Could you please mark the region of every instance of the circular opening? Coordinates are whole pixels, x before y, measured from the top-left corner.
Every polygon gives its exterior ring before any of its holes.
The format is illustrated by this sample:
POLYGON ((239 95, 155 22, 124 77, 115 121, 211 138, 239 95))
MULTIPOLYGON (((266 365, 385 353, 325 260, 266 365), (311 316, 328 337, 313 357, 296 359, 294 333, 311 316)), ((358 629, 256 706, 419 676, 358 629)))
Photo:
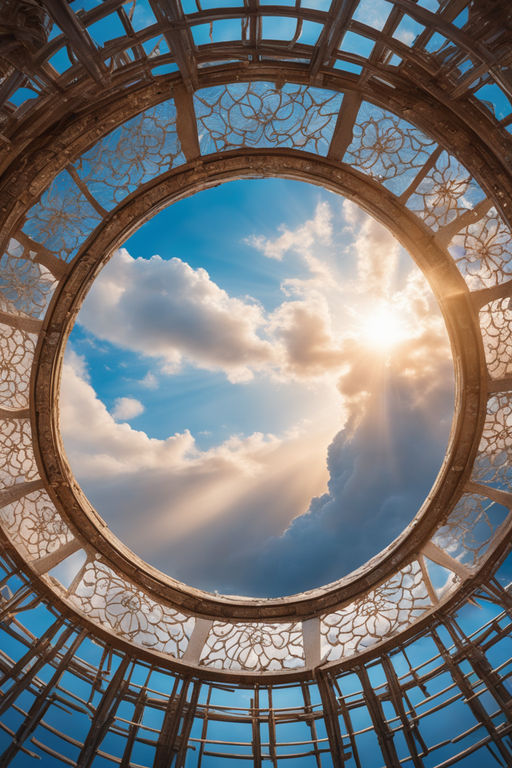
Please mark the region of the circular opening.
POLYGON ((293 594, 337 580, 386 547, 412 520, 434 481, 446 451, 453 410, 453 368, 445 325, 426 280, 391 233, 349 200, 301 182, 267 179, 232 182, 177 202, 143 225, 114 255, 94 283, 80 311, 66 351, 60 406, 64 445, 73 470, 87 496, 118 537, 145 560, 189 585, 226 594, 275 597, 293 594))

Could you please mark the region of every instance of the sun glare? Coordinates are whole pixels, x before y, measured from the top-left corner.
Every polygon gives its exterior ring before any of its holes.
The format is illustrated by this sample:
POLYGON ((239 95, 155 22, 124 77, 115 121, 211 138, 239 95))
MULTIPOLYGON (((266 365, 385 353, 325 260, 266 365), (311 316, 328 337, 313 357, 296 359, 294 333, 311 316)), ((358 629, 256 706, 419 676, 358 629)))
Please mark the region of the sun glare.
POLYGON ((366 343, 374 347, 381 349, 388 350, 404 339, 406 335, 406 331, 403 319, 398 311, 388 304, 381 304, 368 313, 363 324, 362 331, 362 335, 366 343))

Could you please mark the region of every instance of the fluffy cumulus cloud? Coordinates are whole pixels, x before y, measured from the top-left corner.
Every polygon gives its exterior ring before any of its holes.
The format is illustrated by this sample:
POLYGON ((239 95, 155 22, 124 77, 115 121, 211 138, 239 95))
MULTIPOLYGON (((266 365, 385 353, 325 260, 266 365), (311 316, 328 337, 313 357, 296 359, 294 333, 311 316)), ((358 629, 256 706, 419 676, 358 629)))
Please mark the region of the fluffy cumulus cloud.
POLYGON ((61 425, 70 462, 98 510, 108 510, 113 530, 153 564, 194 585, 233 593, 269 595, 287 594, 335 580, 387 545, 411 520, 433 482, 445 450, 453 409, 453 373, 446 333, 432 295, 420 274, 400 263, 400 249, 390 233, 346 200, 340 209, 321 203, 312 219, 293 231, 284 228, 272 241, 255 235, 250 242, 269 259, 285 259, 290 252, 303 261, 303 277, 283 282, 283 302, 270 313, 251 298, 233 298, 213 282, 204 270, 194 270, 179 259, 139 261, 122 252, 105 269, 100 291, 89 300, 79 320, 100 337, 162 359, 170 371, 185 359, 199 366, 223 369, 233 382, 258 372, 295 377, 298 383, 321 377, 337 388, 338 415, 275 435, 235 436, 207 450, 200 450, 189 431, 158 440, 115 420, 93 391, 82 360, 73 354, 67 359, 63 381, 61 425), (344 264, 339 250, 349 251, 352 260, 344 264), (333 223, 335 216, 343 223, 335 237, 333 223), (399 315, 399 328, 391 321, 399 315))
POLYGON ((257 368, 272 361, 274 354, 271 344, 257 334, 264 321, 263 311, 257 302, 231 297, 212 280, 204 268, 194 269, 178 258, 164 260, 156 255, 149 259, 133 259, 126 250, 120 249, 105 267, 83 307, 80 316, 80 323, 98 337, 140 353, 162 359, 165 370, 170 371, 177 369, 184 358, 192 360, 199 366, 209 369, 223 368, 233 380, 248 377, 250 368, 257 368))
POLYGON ((141 415, 144 411, 144 405, 137 399, 130 397, 121 397, 116 398, 112 412, 113 417, 117 420, 123 421, 127 421, 141 415))
MULTIPOLYGON (((223 371, 231 382, 248 380, 258 371, 277 377, 319 377, 341 364, 340 336, 333 331, 329 305, 322 293, 331 276, 322 259, 315 255, 315 245, 332 246, 332 211, 326 202, 318 204, 313 217, 295 232, 285 229, 275 241, 254 236, 248 240, 267 257, 282 259, 287 252, 299 253, 309 273, 309 278, 285 281, 282 287, 285 300, 272 312, 267 312, 255 298, 231 296, 214 282, 204 268, 194 269, 179 258, 163 259, 157 254, 150 259, 134 258, 124 249, 118 250, 98 278, 80 313, 80 324, 97 337, 135 352, 158 359, 165 374, 175 372, 185 362, 204 369, 223 371)), ((157 385, 155 375, 151 372, 140 382, 149 389, 157 385)))
POLYGON ((214 583, 218 576, 231 592, 237 587, 236 579, 224 579, 226 570, 236 571, 232 558, 240 556, 249 542, 264 540, 283 531, 296 514, 307 510, 311 497, 323 491, 328 480, 323 450, 332 432, 332 424, 311 425, 279 435, 255 433, 243 438, 235 436, 208 450, 200 450, 189 431, 174 434, 163 440, 151 438, 143 431, 133 429, 129 424, 116 422, 88 381, 83 359, 71 352, 66 358, 63 371, 60 405, 61 428, 68 460, 93 504, 107 516, 114 532, 137 549, 137 553, 157 566, 193 583, 214 583))

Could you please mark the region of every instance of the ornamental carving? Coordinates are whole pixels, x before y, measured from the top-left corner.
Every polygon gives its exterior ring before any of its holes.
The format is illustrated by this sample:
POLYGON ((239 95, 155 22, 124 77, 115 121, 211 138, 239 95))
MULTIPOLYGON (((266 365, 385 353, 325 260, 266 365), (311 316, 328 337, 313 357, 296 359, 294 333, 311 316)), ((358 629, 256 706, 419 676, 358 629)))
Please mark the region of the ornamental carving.
POLYGON ((511 435, 512 419, 512 393, 502 393, 488 399, 487 412, 477 457, 475 461, 472 480, 509 491, 512 478, 512 439, 511 435))
POLYGON ((381 640, 405 628, 431 607, 431 601, 428 595, 420 565, 417 561, 413 561, 385 582, 362 597, 336 612, 323 616, 321 620, 321 655, 327 661, 334 661, 363 650, 381 640))
POLYGON ((29 395, 30 371, 32 366, 37 338, 35 334, 14 328, 0 323, 0 407, 11 409, 21 409, 28 407, 29 395))
POLYGON ((176 131, 176 112, 173 100, 168 100, 136 116, 105 136, 75 162, 74 167, 78 175, 95 199, 104 207, 108 209, 114 207, 141 184, 184 162, 184 158, 176 131))
POLYGON ((69 528, 55 508, 46 491, 40 489, 0 509, 0 519, 4 528, 12 542, 23 551, 30 560, 37 560, 50 554, 74 539, 73 535, 69 528))
POLYGON ((290 84, 277 88, 270 83, 255 82, 230 84, 225 86, 203 89, 195 94, 194 99, 202 155, 241 147, 286 147, 326 155, 331 140, 342 99, 341 95, 325 90, 290 84))
POLYGON ((486 360, 489 374, 492 379, 498 379, 508 377, 512 372, 512 340, 510 332, 512 325, 512 310, 510 297, 491 302, 483 307, 479 315, 486 360))
POLYGON ((353 130, 353 139, 342 160, 381 182, 397 195, 403 192, 409 185, 437 146, 435 142, 414 126, 390 112, 376 107, 365 101, 360 108, 353 130))
POLYGON ((215 621, 212 626, 201 655, 200 664, 218 669, 233 670, 260 671, 295 669, 305 665, 301 623, 283 623, 279 624, 261 623, 226 623, 215 621))
POLYGON ((144 591, 115 572, 99 559, 88 560, 83 569, 72 585, 68 600, 90 618, 122 638, 145 648, 169 654, 179 659, 186 649, 195 623, 194 617, 187 616, 168 606, 155 601, 144 591))

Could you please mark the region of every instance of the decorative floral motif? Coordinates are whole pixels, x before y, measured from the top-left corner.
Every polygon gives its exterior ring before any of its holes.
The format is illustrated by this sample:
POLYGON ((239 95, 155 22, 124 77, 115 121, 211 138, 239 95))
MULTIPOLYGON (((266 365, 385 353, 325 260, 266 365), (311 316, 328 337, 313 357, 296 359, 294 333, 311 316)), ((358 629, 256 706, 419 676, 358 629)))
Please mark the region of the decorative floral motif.
POLYGON ((480 220, 471 224, 463 229, 452 239, 449 250, 469 287, 473 290, 489 287, 504 282, 512 277, 512 231, 497 212, 495 208, 491 208, 480 220))
POLYGON ((36 343, 36 335, 0 323, 0 408, 22 409, 28 406, 30 374, 36 343))
POLYGON ((436 147, 436 143, 417 128, 392 113, 376 107, 366 101, 361 106, 353 131, 353 139, 342 160, 382 182, 397 195, 404 191, 436 147))
POLYGON ((443 549, 452 557, 470 566, 476 565, 487 549, 497 528, 507 516, 507 510, 503 507, 482 496, 474 494, 464 494, 447 519, 442 527, 438 529, 433 540, 435 544, 443 549))
POLYGON ((512 323, 512 310, 510 297, 494 301, 484 306, 480 312, 480 323, 489 375, 494 379, 504 378, 512 374, 512 339, 511 335, 512 323))
POLYGON ((173 100, 169 100, 147 110, 123 124, 103 138, 90 150, 80 157, 74 166, 79 176, 92 194, 105 208, 111 209, 141 184, 184 162, 184 158, 176 131, 176 112, 173 100))
POLYGON ((422 180, 407 202, 407 206, 423 219, 428 226, 436 230, 450 223, 458 216, 464 212, 471 209, 485 197, 483 192, 466 169, 452 156, 444 151, 439 157, 435 165, 422 180))
POLYGON ((204 646, 200 661, 201 665, 220 669, 258 671, 292 669, 304 666, 304 653, 301 627, 299 623, 270 624, 264 623, 232 623, 214 622, 204 646))
POLYGON ((1 419, 0 424, 0 432, 2 436, 0 443, 0 484, 5 487, 11 485, 15 482, 31 481, 38 477, 37 469, 32 444, 32 435, 29 419, 1 419))
POLYGON ((88 201, 66 170, 57 175, 38 203, 30 209, 22 231, 38 243, 43 245, 61 259, 68 261, 74 256, 83 242, 101 221, 101 216, 88 201))
POLYGON ((13 543, 22 549, 31 560, 37 560, 57 550, 63 545, 69 542, 74 538, 72 532, 59 514, 45 491, 40 489, 0 509, 0 517, 3 526, 13 543))
POLYGON ((272 83, 256 82, 232 84, 201 90, 194 97, 201 151, 205 154, 241 147, 288 147, 313 152, 323 155, 327 154, 341 103, 341 95, 325 90, 289 84, 277 89, 272 83))
POLYGON ((431 606, 420 565, 417 561, 413 561, 387 581, 364 596, 338 611, 322 617, 321 624, 321 651, 324 658, 329 661, 333 661, 365 649, 382 639, 404 629, 431 606))
POLYGON ((0 310, 14 315, 31 316, 39 319, 44 314, 55 285, 55 281, 46 269, 33 261, 28 250, 23 248, 15 239, 11 239, 5 252, 0 259, 0 310))
POLYGON ((177 658, 182 656, 188 644, 195 622, 193 617, 187 616, 168 606, 155 601, 144 591, 120 576, 99 559, 88 561, 78 582, 68 597, 71 602, 89 617, 117 635, 137 645, 157 651, 170 654, 177 658))
POLYGON ((477 456, 475 461, 472 479, 477 482, 507 490, 510 490, 510 483, 512 479, 512 393, 503 393, 490 398, 487 405, 487 413, 477 456))

